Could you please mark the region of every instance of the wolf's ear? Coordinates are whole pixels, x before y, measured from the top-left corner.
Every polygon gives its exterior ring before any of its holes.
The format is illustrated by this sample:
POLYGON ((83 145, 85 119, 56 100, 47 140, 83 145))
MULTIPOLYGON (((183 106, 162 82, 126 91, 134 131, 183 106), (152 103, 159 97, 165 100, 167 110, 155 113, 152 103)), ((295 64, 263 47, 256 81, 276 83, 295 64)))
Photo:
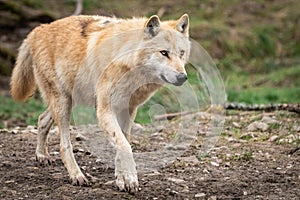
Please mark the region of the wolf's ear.
POLYGON ((175 26, 176 30, 182 33, 186 36, 188 37, 189 35, 189 18, 188 14, 185 14, 181 16, 177 21, 175 26))
POLYGON ((156 36, 158 34, 160 27, 160 21, 158 16, 156 15, 154 15, 150 17, 145 24, 144 31, 144 32, 148 34, 152 37, 156 36))

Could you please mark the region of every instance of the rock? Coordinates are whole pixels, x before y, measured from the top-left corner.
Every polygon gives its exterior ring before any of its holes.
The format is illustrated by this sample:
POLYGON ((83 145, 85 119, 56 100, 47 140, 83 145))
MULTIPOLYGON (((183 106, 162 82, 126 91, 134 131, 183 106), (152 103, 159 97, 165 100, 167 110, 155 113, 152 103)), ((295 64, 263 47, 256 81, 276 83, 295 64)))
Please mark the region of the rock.
POLYGON ((247 128, 248 131, 264 131, 268 130, 269 126, 268 124, 263 122, 255 121, 256 122, 252 122, 247 128))
POLYGON ((20 127, 16 127, 12 130, 11 131, 12 134, 16 134, 20 133, 21 129, 20 131, 20 127))
POLYGON ((6 129, 0 129, 0 133, 8 133, 10 132, 6 129))
POLYGON ((220 166, 219 163, 212 161, 209 163, 213 166, 217 166, 216 167, 220 166))
POLYGON ((87 141, 87 138, 80 133, 78 133, 76 137, 76 141, 87 141))
POLYGON ((57 151, 52 151, 50 154, 54 156, 61 154, 57 151))
POLYGON ((251 139, 255 137, 253 133, 254 132, 249 132, 242 134, 240 137, 240 139, 247 140, 251 139))
POLYGON ((276 119, 266 116, 264 116, 261 120, 261 122, 268 124, 279 124, 279 123, 276 119))
POLYGON ((211 196, 207 198, 209 199, 207 200, 217 200, 217 196, 211 196))
POLYGON ((178 194, 178 192, 174 190, 171 190, 169 193, 169 194, 174 196, 174 195, 178 194))
POLYGON ((26 130, 31 130, 29 131, 33 130, 37 130, 38 129, 34 126, 30 125, 26 127, 26 130))
POLYGON ((115 183, 115 181, 113 180, 109 181, 108 181, 103 184, 105 185, 114 185, 115 183))
POLYGON ((178 184, 185 183, 185 182, 183 179, 175 178, 170 177, 172 178, 167 178, 167 180, 178 184))
POLYGON ((287 136, 286 137, 279 140, 279 143, 291 143, 295 142, 295 141, 300 139, 300 137, 293 134, 291 134, 287 136))
POLYGON ((205 193, 197 193, 196 195, 195 193, 195 198, 204 199, 205 199, 206 195, 205 193))
POLYGON ((3 182, 6 184, 15 183, 15 180, 9 180, 7 181, 3 182))
POLYGON ((300 132, 300 126, 294 125, 293 128, 294 131, 299 132, 300 132))
POLYGON ((150 173, 146 175, 150 177, 152 176, 156 176, 161 174, 161 173, 155 170, 156 171, 154 171, 150 173))
POLYGON ((188 186, 186 184, 182 190, 183 193, 189 193, 190 191, 188 186))
POLYGON ((63 175, 64 174, 60 173, 56 172, 58 173, 53 173, 52 176, 54 179, 62 179, 63 175))
POLYGON ((136 123, 134 123, 132 127, 132 131, 134 132, 143 131, 146 129, 140 124, 136 123))
POLYGON ((179 160, 185 162, 189 164, 196 165, 200 163, 200 162, 196 156, 194 154, 193 156, 185 157, 180 157, 179 160))
POLYGON ((238 123, 236 122, 234 122, 232 123, 234 127, 239 128, 242 126, 238 123))
POLYGON ((268 141, 272 142, 276 141, 279 137, 278 135, 272 135, 274 136, 270 137, 268 141))
POLYGON ((83 153, 85 152, 85 150, 81 148, 80 149, 79 147, 78 152, 83 153))

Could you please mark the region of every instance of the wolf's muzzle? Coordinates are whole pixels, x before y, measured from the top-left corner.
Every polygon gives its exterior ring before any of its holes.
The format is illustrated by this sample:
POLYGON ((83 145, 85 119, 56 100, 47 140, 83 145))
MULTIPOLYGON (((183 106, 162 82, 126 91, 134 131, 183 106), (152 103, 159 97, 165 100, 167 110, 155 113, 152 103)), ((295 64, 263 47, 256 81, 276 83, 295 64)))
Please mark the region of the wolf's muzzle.
POLYGON ((183 73, 181 73, 176 76, 177 80, 178 81, 174 84, 177 86, 179 86, 183 84, 187 79, 187 75, 183 73))

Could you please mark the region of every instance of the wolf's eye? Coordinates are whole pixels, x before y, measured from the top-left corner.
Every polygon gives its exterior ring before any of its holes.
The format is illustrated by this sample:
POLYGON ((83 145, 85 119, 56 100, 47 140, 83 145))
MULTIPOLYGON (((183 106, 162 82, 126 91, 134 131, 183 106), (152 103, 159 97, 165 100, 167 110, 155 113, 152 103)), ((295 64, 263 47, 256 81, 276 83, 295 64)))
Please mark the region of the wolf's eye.
POLYGON ((164 50, 160 51, 160 53, 164 56, 168 57, 169 59, 169 55, 168 51, 164 50))

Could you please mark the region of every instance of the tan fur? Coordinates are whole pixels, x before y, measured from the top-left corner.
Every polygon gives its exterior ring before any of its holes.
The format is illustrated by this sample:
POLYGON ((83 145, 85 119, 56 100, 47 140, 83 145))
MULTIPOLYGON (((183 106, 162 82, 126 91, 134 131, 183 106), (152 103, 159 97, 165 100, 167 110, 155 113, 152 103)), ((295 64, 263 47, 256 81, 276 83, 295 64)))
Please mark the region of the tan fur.
POLYGON ((89 183, 77 164, 73 154, 69 131, 70 115, 72 107, 82 103, 90 105, 96 104, 99 124, 106 133, 116 147, 115 172, 118 189, 134 192, 138 190, 138 183, 137 174, 130 145, 125 136, 129 139, 131 127, 137 111, 138 106, 148 99, 154 92, 166 82, 176 85, 180 85, 186 80, 186 74, 184 66, 189 56, 190 46, 188 36, 188 17, 185 13, 179 20, 161 22, 156 15, 148 19, 144 18, 135 18, 127 20, 97 16, 74 16, 58 20, 52 23, 39 26, 31 32, 21 46, 11 81, 11 93, 14 99, 22 102, 32 95, 37 85, 48 108, 39 118, 39 129, 36 153, 37 160, 44 164, 50 164, 50 159, 47 147, 47 136, 50 128, 55 121, 58 126, 61 140, 60 147, 63 162, 69 173, 72 183, 76 185, 85 185, 89 183))
POLYGON ((33 70, 32 65, 32 57, 30 53, 30 46, 28 45, 26 40, 25 40, 20 48, 20 52, 18 56, 15 69, 12 74, 11 81, 11 93, 14 99, 18 101, 22 101, 28 98, 33 94, 35 90, 35 86, 33 70))

